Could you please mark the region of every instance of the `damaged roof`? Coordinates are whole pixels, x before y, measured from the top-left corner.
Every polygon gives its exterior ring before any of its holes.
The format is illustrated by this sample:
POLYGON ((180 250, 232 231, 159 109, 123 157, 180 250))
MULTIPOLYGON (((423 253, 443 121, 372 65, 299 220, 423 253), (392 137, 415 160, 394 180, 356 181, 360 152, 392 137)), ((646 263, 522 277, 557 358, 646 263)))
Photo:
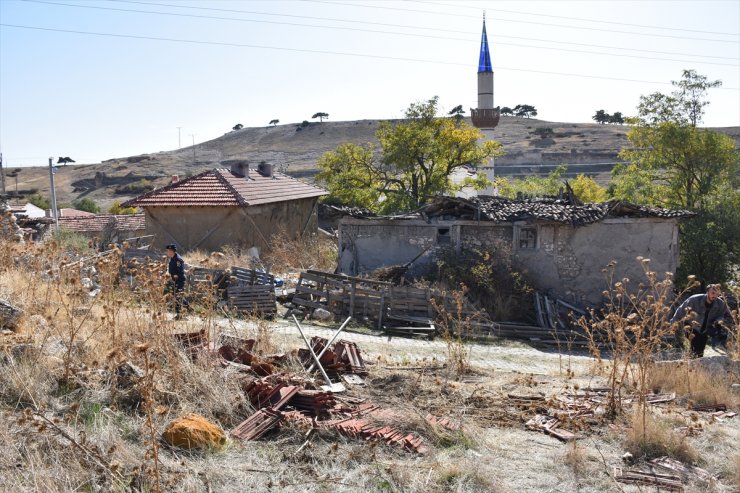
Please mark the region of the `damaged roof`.
POLYGON ((620 201, 613 201, 601 203, 578 204, 570 200, 553 198, 531 199, 522 199, 518 200, 487 196, 481 196, 468 199, 449 197, 438 197, 420 209, 421 217, 469 220, 482 220, 496 222, 509 222, 531 220, 550 221, 575 225, 582 225, 597 222, 608 218, 629 217, 684 218, 695 214, 688 211, 643 206, 620 201))
POLYGON ((141 195, 122 204, 126 207, 165 207, 194 206, 211 207, 248 206, 316 197, 328 194, 324 190, 297 180, 281 173, 273 172, 270 177, 252 170, 247 177, 237 175, 226 169, 212 169, 141 195))
POLYGON ((139 231, 145 229, 145 215, 142 213, 127 215, 103 214, 96 214, 89 216, 81 216, 59 217, 59 225, 74 232, 99 232, 111 225, 114 231, 139 231))

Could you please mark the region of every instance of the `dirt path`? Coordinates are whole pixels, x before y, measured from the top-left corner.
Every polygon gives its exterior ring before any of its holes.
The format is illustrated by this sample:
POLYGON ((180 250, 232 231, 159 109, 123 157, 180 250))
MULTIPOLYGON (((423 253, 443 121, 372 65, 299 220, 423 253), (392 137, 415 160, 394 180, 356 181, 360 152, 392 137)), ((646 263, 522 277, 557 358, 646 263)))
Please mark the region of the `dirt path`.
MULTIPOLYGON (((571 355, 561 355, 554 351, 548 351, 513 342, 503 342, 494 344, 469 343, 465 345, 470 353, 470 363, 474 367, 503 371, 551 375, 570 367, 574 371, 580 373, 587 370, 593 362, 593 358, 584 353, 571 355)), ((445 362, 448 354, 448 347, 445 341, 438 338, 431 340, 400 337, 391 337, 353 332, 343 332, 340 338, 356 343, 363 353, 366 360, 380 360, 392 364, 406 364, 413 365, 423 362, 445 362)), ((269 327, 275 343, 287 348, 305 346, 293 322, 281 321, 270 322, 269 327)), ((302 324, 308 338, 318 336, 330 339, 336 329, 307 324, 302 324)), ((246 321, 233 321, 234 327, 237 331, 256 332, 257 327, 254 323, 246 321)), ((217 324, 225 331, 233 330, 229 321, 223 320, 217 324)))

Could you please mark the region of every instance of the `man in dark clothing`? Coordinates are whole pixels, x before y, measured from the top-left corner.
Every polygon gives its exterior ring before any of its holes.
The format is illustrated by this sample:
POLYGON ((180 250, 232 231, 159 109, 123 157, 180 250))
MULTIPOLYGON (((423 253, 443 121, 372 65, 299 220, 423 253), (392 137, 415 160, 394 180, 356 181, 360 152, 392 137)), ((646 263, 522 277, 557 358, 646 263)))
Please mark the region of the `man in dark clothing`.
POLYGON ((709 336, 720 339, 722 332, 722 324, 725 318, 730 319, 730 313, 725 301, 720 298, 720 286, 716 284, 708 285, 706 294, 699 294, 691 296, 681 304, 672 318, 670 323, 684 322, 690 331, 691 350, 694 357, 702 357, 709 336))
POLYGON ((185 268, 185 263, 181 256, 177 253, 177 246, 173 244, 166 245, 166 254, 169 259, 168 266, 168 273, 171 279, 167 282, 166 292, 174 294, 176 315, 174 319, 178 320, 181 318, 180 311, 182 306, 189 307, 189 302, 183 296, 186 279, 185 268))

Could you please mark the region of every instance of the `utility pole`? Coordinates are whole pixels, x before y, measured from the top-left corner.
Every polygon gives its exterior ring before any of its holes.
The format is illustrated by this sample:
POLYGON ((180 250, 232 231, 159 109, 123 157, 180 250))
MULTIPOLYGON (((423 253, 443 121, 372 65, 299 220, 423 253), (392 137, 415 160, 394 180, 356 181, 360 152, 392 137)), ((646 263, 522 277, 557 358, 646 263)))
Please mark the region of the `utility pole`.
POLYGON ((5 176, 3 168, 3 163, 2 154, 0 151, 0 194, 5 195, 6 191, 5 184, 5 176))
POLYGON ((51 198, 52 212, 55 224, 55 229, 58 233, 59 228, 56 198, 54 176, 53 157, 49 157, 49 170, 51 193, 51 198))
POLYGON ((193 159, 193 165, 197 164, 196 163, 196 158, 195 139, 194 141, 195 134, 190 134, 192 138, 193 159))
POLYGON ((176 127, 178 130, 178 148, 181 148, 181 128, 183 127, 176 127))

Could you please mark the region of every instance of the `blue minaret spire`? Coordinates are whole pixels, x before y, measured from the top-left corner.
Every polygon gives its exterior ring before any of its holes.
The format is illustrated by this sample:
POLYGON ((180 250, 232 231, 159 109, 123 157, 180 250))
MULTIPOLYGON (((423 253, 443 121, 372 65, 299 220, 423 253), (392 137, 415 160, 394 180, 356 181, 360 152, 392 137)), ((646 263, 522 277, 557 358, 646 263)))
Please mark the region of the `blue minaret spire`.
POLYGON ((492 65, 489 50, 488 43, 485 20, 485 11, 483 17, 483 26, 480 50, 479 61, 478 73, 485 72, 493 72, 492 65))

